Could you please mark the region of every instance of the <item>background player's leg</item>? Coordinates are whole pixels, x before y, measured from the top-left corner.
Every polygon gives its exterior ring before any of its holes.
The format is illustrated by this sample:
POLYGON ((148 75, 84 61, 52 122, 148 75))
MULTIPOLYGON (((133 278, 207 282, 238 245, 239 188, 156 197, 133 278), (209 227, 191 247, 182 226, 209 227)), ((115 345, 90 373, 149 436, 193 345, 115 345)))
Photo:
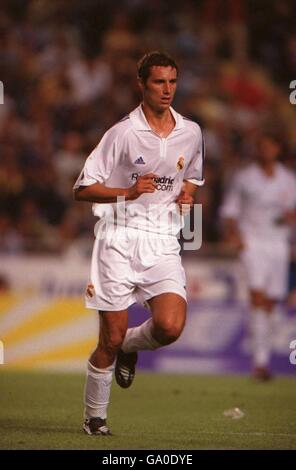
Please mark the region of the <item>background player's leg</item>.
POLYGON ((172 343, 179 337, 183 330, 185 324, 187 303, 180 295, 173 293, 164 293, 154 297, 148 301, 153 316, 138 327, 128 329, 121 349, 126 353, 142 350, 153 350, 159 347, 172 343))
POLYGON ((255 290, 251 290, 250 293, 251 307, 252 305, 251 312, 252 331, 254 374, 260 378, 268 378, 268 369, 270 361, 272 345, 271 315, 274 304, 265 294, 263 291, 255 290))
POLYGON ((128 310, 124 310, 116 312, 100 312, 100 322, 99 341, 96 348, 89 359, 87 369, 87 376, 85 390, 85 419, 97 417, 105 419, 107 415, 107 409, 109 401, 112 379, 116 356, 122 344, 127 329, 128 321, 128 310))

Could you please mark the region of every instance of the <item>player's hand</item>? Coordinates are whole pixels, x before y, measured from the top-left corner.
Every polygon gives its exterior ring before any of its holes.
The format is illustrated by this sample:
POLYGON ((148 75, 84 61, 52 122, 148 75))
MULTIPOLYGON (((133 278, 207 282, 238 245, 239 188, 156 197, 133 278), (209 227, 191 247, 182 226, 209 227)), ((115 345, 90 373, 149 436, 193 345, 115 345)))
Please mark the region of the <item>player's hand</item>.
POLYGON ((132 187, 128 189, 127 196, 127 200, 132 200, 136 199, 141 195, 145 193, 154 193, 156 189, 157 184, 156 186, 155 178, 158 178, 158 175, 153 173, 149 173, 138 177, 136 182, 132 187))
POLYGON ((183 189, 178 197, 177 196, 176 202, 179 207, 180 213, 183 214, 189 213, 191 208, 193 207, 194 202, 194 198, 185 191, 183 189))
POLYGON ((292 225, 296 223, 296 211, 294 211, 290 210, 283 213, 276 221, 276 225, 292 225))
POLYGON ((225 246, 229 248, 229 250, 239 253, 243 250, 245 246, 242 239, 239 234, 231 234, 226 237, 224 241, 225 241, 225 246))

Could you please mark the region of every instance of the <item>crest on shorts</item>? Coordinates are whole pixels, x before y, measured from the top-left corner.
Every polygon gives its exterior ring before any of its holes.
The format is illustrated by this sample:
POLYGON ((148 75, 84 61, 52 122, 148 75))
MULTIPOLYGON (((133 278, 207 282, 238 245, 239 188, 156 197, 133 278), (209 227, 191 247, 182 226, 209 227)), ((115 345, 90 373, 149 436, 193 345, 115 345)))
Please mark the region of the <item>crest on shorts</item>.
POLYGON ((176 166, 178 171, 180 171, 184 168, 185 162, 185 158, 182 156, 181 155, 178 159, 177 164, 176 166))
POLYGON ((94 285, 91 283, 90 282, 87 286, 86 291, 86 296, 89 297, 93 297, 94 295, 94 285))

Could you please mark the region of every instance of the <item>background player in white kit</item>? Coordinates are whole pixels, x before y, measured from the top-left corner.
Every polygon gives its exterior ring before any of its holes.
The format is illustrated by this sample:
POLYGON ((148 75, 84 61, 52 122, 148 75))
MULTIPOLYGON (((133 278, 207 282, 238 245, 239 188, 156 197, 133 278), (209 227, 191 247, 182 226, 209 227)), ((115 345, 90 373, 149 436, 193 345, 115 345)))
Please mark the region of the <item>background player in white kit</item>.
POLYGON ((296 219, 295 215, 296 201, 296 176, 282 164, 277 161, 281 153, 281 141, 273 134, 267 133, 261 135, 258 142, 258 152, 257 161, 236 173, 221 209, 221 215, 224 219, 224 224, 226 239, 241 251, 241 259, 246 272, 250 299, 253 364, 253 374, 256 379, 267 380, 271 378, 269 367, 272 348, 272 314, 276 301, 282 299, 286 296, 288 283, 289 245, 290 226, 296 219))
MULTIPOLYGON (((110 434, 106 421, 113 369, 118 384, 127 389, 134 377, 138 350, 152 350, 175 341, 180 335, 184 327, 186 314, 185 276, 180 257, 177 235, 181 227, 179 214, 182 204, 192 205, 197 186, 203 184, 203 141, 200 128, 197 124, 182 117, 170 107, 176 90, 178 68, 174 60, 165 54, 153 52, 144 56, 138 64, 138 78, 143 97, 142 104, 109 130, 103 137, 100 143, 87 159, 83 171, 74 186, 75 199, 94 202, 94 214, 101 216, 106 203, 116 203, 118 196, 123 196, 127 202, 124 223, 117 219, 117 225, 108 224, 108 216, 101 217, 93 252, 90 279, 86 299, 86 307, 98 310, 100 320, 99 343, 89 359, 85 392, 85 417, 84 430, 89 434, 110 434), (138 327, 128 329, 128 307, 137 301, 148 302, 152 317, 138 327)), ((121 205, 113 205, 114 212, 118 215, 121 205)))

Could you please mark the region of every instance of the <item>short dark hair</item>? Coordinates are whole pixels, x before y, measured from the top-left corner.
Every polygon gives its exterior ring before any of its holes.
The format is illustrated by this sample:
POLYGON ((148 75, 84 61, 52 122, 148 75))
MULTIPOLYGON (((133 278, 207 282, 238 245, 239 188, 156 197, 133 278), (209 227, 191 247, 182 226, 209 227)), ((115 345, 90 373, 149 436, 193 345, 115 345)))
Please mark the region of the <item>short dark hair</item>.
POLYGON ((174 59, 167 54, 162 52, 156 51, 151 51, 153 52, 146 53, 139 61, 137 65, 138 73, 138 78, 142 79, 145 84, 149 76, 150 72, 150 68, 153 66, 162 66, 166 67, 170 66, 176 69, 178 75, 178 66, 174 59))

